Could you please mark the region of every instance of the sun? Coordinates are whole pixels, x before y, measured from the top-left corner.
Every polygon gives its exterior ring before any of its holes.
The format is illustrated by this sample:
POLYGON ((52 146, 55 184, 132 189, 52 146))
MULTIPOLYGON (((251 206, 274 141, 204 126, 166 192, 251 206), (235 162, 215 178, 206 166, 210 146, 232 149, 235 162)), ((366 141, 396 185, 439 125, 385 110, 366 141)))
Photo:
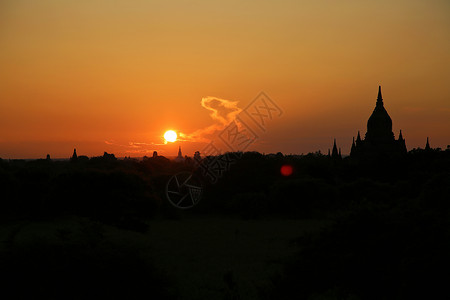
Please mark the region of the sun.
POLYGON ((168 142, 175 142, 177 139, 177 134, 176 132, 172 130, 169 130, 164 133, 164 139, 168 142))

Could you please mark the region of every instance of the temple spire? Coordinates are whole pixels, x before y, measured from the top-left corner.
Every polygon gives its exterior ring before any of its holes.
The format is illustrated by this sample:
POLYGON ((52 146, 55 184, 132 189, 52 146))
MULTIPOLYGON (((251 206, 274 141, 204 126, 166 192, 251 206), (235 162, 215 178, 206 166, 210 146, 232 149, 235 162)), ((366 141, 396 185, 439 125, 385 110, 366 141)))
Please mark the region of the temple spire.
POLYGON ((183 156, 182 157, 181 146, 179 146, 178 155, 175 159, 176 162, 183 162, 185 160, 183 156))
POLYGON ((427 141, 426 145, 425 150, 430 150, 431 148, 429 143, 429 139, 427 136, 427 141))
POLYGON ((334 142, 332 152, 332 156, 331 154, 332 158, 336 159, 339 158, 340 158, 340 157, 336 143, 336 139, 334 139, 334 142))
POLYGON ((383 98, 382 100, 381 86, 379 86, 377 100, 377 102, 382 102, 383 98))
POLYGON ((353 136, 352 146, 351 147, 350 156, 355 156, 356 152, 356 148, 355 139, 353 136))
POLYGON ((76 148, 74 148, 73 154, 71 158, 70 157, 70 161, 74 162, 77 161, 78 157, 77 155, 76 148))

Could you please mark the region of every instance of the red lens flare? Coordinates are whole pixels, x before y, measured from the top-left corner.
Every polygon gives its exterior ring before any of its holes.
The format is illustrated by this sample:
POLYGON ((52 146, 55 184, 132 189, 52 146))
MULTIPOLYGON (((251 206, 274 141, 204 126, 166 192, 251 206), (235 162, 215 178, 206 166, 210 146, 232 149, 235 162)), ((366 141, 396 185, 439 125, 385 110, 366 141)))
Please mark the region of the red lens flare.
POLYGON ((290 176, 293 172, 293 167, 290 165, 283 165, 280 170, 280 173, 284 176, 290 176))

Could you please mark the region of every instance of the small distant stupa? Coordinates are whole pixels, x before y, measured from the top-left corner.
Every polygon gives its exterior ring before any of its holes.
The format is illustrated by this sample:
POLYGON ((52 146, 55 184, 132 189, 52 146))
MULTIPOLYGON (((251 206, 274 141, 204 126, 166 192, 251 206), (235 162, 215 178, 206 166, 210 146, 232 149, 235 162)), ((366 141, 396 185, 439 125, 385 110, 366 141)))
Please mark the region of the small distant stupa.
MULTIPOLYGON (((331 157, 334 159, 342 159, 341 153, 341 149, 339 147, 339 152, 336 144, 336 139, 334 139, 334 143, 333 145, 331 157)), ((329 156, 329 152, 328 150, 328 154, 329 156)))
POLYGON ((181 150, 181 146, 179 146, 178 154, 176 158, 175 159, 176 162, 184 162, 185 159, 182 154, 181 150))
POLYGON ((431 149, 429 142, 429 137, 427 137, 427 140, 425 148, 426 151, 430 151, 431 149))
POLYGON ((74 148, 73 154, 71 158, 70 157, 70 161, 74 162, 78 160, 77 151, 76 153, 76 148, 74 148))

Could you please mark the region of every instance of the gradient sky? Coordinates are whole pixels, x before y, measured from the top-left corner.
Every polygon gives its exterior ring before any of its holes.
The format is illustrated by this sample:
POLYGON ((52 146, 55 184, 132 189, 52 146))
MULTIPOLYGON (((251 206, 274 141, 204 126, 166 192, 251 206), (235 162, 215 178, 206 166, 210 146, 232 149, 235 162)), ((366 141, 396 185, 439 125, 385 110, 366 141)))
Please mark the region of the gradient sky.
POLYGON ((79 155, 97 156, 106 151, 121 156, 142 156, 155 150, 164 155, 176 155, 179 144, 188 156, 206 144, 194 141, 185 141, 164 145, 161 138, 166 130, 173 129, 188 135, 218 123, 201 104, 202 97, 209 96, 237 102, 237 107, 244 108, 263 90, 285 113, 267 125, 267 131, 249 148, 263 152, 304 153, 320 150, 325 153, 336 137, 343 153, 349 153, 352 138, 360 130, 364 135, 367 120, 375 106, 378 85, 382 85, 385 106, 392 119, 395 137, 401 128, 408 148, 424 147, 428 135, 432 147, 446 148, 450 141, 450 2, 446 0, 364 1, 263 1, 259 0, 217 1, 137 1, 83 0, 73 1, 51 0, 0 0, 0 158, 40 158, 48 153, 53 157, 69 157, 76 146, 79 155))

